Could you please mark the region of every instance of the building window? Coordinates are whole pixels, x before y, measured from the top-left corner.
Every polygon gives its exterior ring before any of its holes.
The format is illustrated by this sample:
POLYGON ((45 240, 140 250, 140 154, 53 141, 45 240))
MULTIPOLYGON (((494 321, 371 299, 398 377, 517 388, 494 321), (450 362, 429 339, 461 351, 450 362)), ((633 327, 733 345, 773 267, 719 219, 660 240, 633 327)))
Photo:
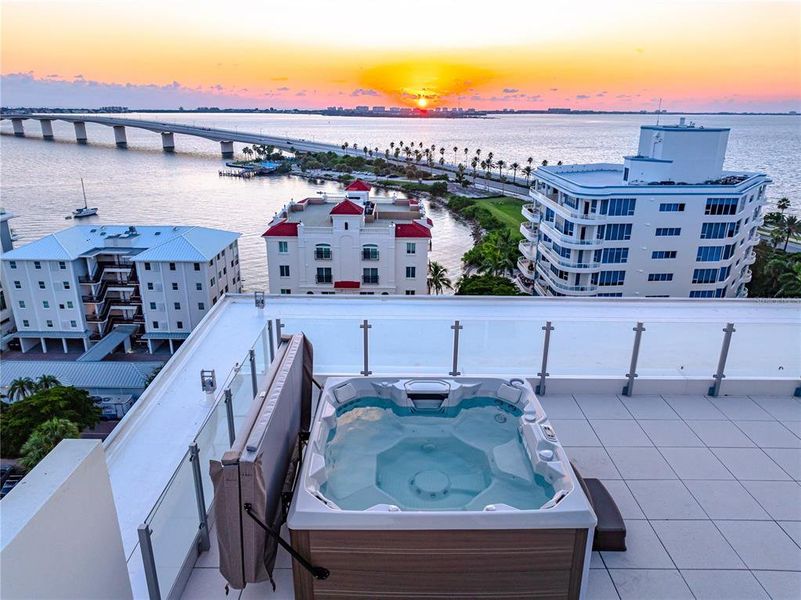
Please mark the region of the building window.
POLYGON ((650 282, 673 281, 673 273, 650 273, 648 276, 648 281, 650 282))
POLYGON ((169 270, 174 271, 176 270, 176 266, 174 262, 170 262, 169 265, 169 270))
POLYGON ((196 284, 196 290, 198 291, 202 291, 202 283, 198 282, 196 284))
POLYGON ((278 244, 278 251, 279 253, 284 254, 288 253, 288 242, 286 241, 279 241, 278 244))
POLYGON ((731 272, 731 265, 728 266, 720 268, 719 279, 720 282, 725 281, 729 276, 731 272))
POLYGON ((736 214, 738 206, 738 200, 735 198, 708 198, 706 202, 705 211, 704 215, 732 215, 736 214))
POLYGON ((76 328, 77 326, 77 322, 75 320, 71 320, 70 323, 70 325, 72 328, 76 328))
POLYGON ((39 261, 34 261, 34 267, 35 269, 40 270, 41 268, 41 262, 39 261))
POLYGON ((46 326, 50 328, 54 327, 53 326, 53 321, 51 320, 47 320, 46 322, 46 326))
POLYGON ((659 208, 659 212, 683 212, 685 209, 685 203, 660 203, 659 208))
POLYGON ((39 288, 42 289, 46 289, 46 286, 44 281, 39 281, 38 284, 39 288))
POLYGON ((65 308, 64 304, 59 304, 59 309, 63 309, 65 308))
POLYGON ((198 306, 198 310, 205 310, 205 306, 203 302, 199 302, 197 306, 198 306))
POLYGON ((621 270, 615 271, 602 271, 592 274, 592 283, 601 286, 616 286, 624 284, 625 276, 625 271, 621 270))
POLYGON ((74 305, 72 301, 67 301, 67 303, 66 304, 68 309, 70 309, 74 308, 74 305))
POLYGON ((407 279, 416 277, 416 267, 414 266, 407 266, 405 270, 406 276, 407 279))
POLYGON ((632 224, 609 224, 605 226, 604 235, 604 240, 629 240, 631 237, 632 224))
POLYGON ((154 285, 152 282, 148 282, 147 285, 147 290, 151 290, 150 291, 154 290, 154 285))
POLYGON ((379 284, 378 268, 363 268, 363 275, 362 282, 365 284, 379 284))
POLYGON ((70 288, 70 283, 67 281, 63 281, 63 287, 65 290, 69 290, 70 288))
POLYGON ((193 266, 195 271, 200 271, 200 263, 195 262, 193 266))
POLYGON ((328 244, 317 244, 315 247, 315 251, 314 256, 316 260, 331 260, 332 258, 331 246, 328 244))
POLYGON ((16 261, 12 261, 14 260, 10 261, 9 260, 9 265, 11 269, 15 269, 17 268, 16 261))
POLYGON ((723 251, 723 246, 702 246, 698 248, 696 262, 707 262, 718 261, 722 259, 723 251))
POLYGON ((210 279, 210 287, 213 287, 215 284, 215 279, 216 278, 212 277, 210 279))
POLYGON ((652 259, 674 259, 677 255, 677 251, 673 250, 660 250, 652 252, 652 259))
POLYGON ((681 233, 681 228, 675 227, 665 227, 663 228, 656 228, 655 233, 656 237, 664 237, 679 236, 681 233))
POLYGON ((711 298, 715 297, 715 292, 712 290, 695 290, 690 292, 689 297, 692 298, 711 298))
POLYGON ((177 291, 179 289, 178 284, 177 282, 173 282, 172 285, 172 289, 173 291, 177 291))
POLYGON ((601 255, 601 263, 626 263, 627 261, 629 249, 627 248, 604 248, 601 255))
POLYGON ((59 267, 61 270, 65 270, 66 268, 66 262, 64 261, 59 261, 59 267))
POLYGON ((692 284, 708 284, 717 282, 720 271, 714 268, 712 269, 695 269, 693 273, 692 284))
POLYGON ((149 305, 151 310, 156 310, 156 303, 154 302, 150 302, 149 305))
POLYGON ((362 260, 368 261, 372 261, 379 260, 379 251, 377 245, 373 244, 367 244, 362 247, 362 260))
POLYGON ((159 325, 158 321, 154 321, 156 320, 152 321, 152 328, 155 329, 159 329, 159 325))
POLYGON ((407 242, 406 245, 406 254, 408 255, 412 255, 416 254, 416 243, 414 242, 407 242))
POLYGON ((602 292, 604 293, 599 293, 595 295, 598 297, 622 297, 622 292, 602 292))
POLYGON ((24 309, 25 308, 26 308, 25 302, 20 300, 19 303, 19 307, 24 309))
POLYGON ((176 310, 180 310, 181 308, 181 304, 178 302, 174 302, 174 309, 176 310))
POLYGON ((415 295, 415 290, 405 290, 405 295, 409 296, 411 295, 415 295))
POLYGON ((183 329, 183 322, 181 321, 177 321, 176 323, 177 329, 183 329))
POLYGON ((144 264, 144 268, 146 271, 150 271, 151 269, 151 265, 149 262, 145 262, 144 264))
POLYGON ((281 288, 280 293, 280 294, 285 295, 290 295, 291 293, 291 289, 285 288, 281 288))
POLYGON ((49 301, 46 301, 46 300, 42 302, 43 306, 43 308, 48 309, 50 308, 49 301))
POLYGON ((22 323, 23 323, 23 327, 29 327, 29 321, 27 320, 23 320, 22 323))
POLYGON ((607 199, 601 200, 600 209, 600 214, 612 216, 630 216, 634 214, 636 199, 607 199))
POLYGON ((318 267, 316 270, 316 283, 321 284, 328 284, 332 283, 332 269, 329 267, 318 267))
POLYGON ((14 281, 14 285, 15 289, 21 289, 21 285, 20 281, 14 281))
POLYGON ((289 265, 280 265, 279 268, 279 273, 280 277, 290 277, 290 269, 289 265))
POLYGON ((344 229, 347 230, 349 229, 349 224, 346 220, 346 222, 344 222, 344 229))

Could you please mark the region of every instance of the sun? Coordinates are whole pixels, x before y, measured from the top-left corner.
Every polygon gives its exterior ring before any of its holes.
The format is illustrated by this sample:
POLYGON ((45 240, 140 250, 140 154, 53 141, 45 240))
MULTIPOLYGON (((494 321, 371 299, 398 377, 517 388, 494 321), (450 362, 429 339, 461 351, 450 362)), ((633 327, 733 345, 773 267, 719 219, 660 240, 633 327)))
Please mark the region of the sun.
POLYGON ((419 97, 417 100, 417 106, 422 109, 427 107, 428 103, 428 100, 424 97, 419 97))

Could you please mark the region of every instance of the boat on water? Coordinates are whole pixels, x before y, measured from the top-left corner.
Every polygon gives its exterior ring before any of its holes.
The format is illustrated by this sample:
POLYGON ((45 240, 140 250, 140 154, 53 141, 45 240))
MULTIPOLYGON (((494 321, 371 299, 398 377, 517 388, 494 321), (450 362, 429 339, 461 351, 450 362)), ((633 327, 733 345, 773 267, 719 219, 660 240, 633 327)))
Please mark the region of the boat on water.
POLYGON ((84 202, 84 207, 79 207, 72 211, 72 215, 75 219, 82 218, 92 216, 98 213, 98 207, 88 207, 87 202, 84 183, 81 177, 81 184, 84 202))

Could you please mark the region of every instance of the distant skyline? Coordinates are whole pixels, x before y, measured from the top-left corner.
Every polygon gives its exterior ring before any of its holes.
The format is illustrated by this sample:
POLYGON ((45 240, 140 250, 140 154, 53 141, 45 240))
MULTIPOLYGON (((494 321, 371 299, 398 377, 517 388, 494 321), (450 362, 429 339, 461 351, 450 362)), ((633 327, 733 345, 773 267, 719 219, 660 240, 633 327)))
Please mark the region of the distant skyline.
POLYGON ((731 111, 780 112, 801 109, 801 0, 777 2, 754 0, 661 2, 642 0, 539 2, 503 1, 488 6, 456 1, 387 3, 356 0, 279 3, 245 0, 229 5, 202 0, 24 0, 2 0, 0 87, 3 106, 26 106, 167 108, 213 106, 224 108, 318 108, 361 105, 538 109, 656 110, 660 97, 664 109, 675 111, 731 111))

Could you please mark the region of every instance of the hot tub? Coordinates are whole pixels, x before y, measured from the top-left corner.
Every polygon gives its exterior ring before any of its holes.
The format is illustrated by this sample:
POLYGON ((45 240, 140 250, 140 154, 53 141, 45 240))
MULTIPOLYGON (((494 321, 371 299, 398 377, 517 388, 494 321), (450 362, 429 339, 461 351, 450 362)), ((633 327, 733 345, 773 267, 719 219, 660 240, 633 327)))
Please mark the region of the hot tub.
POLYGON ((293 546, 313 563, 331 571, 328 580, 314 580, 306 570, 294 564, 295 588, 297 597, 331 596, 360 597, 449 595, 455 597, 485 596, 577 598, 586 579, 596 518, 530 385, 521 379, 469 378, 426 379, 366 378, 329 378, 322 393, 288 519, 293 546))

